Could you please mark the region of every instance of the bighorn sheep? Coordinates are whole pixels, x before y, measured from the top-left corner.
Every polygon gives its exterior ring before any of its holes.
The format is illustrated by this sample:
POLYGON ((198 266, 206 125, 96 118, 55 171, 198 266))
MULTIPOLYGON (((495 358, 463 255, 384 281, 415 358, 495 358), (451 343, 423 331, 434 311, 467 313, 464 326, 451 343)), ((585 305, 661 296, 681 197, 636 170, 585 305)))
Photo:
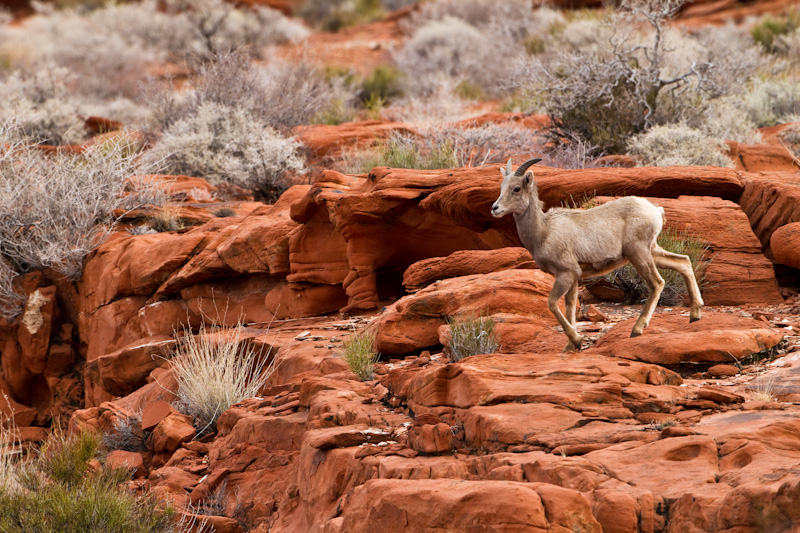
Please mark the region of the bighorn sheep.
POLYGON ((513 213, 520 239, 533 256, 539 268, 555 277, 554 284, 548 298, 548 306, 570 339, 564 351, 580 350, 583 338, 576 330, 576 308, 579 279, 604 275, 630 262, 646 282, 650 291, 640 316, 633 328, 631 337, 639 336, 649 323, 664 286, 664 281, 656 268, 671 269, 681 274, 689 290, 690 304, 690 323, 700 319, 703 303, 689 257, 665 251, 656 242, 664 220, 663 208, 655 206, 647 200, 633 196, 620 198, 588 210, 578 209, 554 208, 545 212, 529 167, 542 159, 532 159, 523 164, 513 173, 510 158, 505 169, 500 169, 503 177, 500 195, 492 207, 492 215, 497 218, 513 213), (565 295, 566 317, 558 307, 558 300, 565 295))

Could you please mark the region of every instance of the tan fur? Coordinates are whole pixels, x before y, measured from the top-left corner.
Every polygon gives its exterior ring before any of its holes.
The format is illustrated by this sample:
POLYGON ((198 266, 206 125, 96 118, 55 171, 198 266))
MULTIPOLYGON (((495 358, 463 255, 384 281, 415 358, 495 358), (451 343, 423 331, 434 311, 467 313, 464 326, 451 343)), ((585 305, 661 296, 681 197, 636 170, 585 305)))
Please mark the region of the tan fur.
POLYGON ((690 321, 699 320, 703 303, 688 256, 671 253, 662 249, 656 242, 664 221, 664 211, 647 200, 633 196, 621 198, 587 210, 554 208, 545 212, 531 170, 521 176, 511 172, 511 160, 501 172, 503 179, 500 196, 492 207, 492 215, 498 218, 513 213, 521 241, 531 253, 539 267, 556 278, 548 300, 549 308, 559 321, 569 339, 565 351, 581 348, 583 338, 576 330, 576 315, 578 280, 608 273, 630 262, 646 282, 650 291, 640 316, 633 328, 631 336, 640 335, 651 319, 665 283, 656 268, 667 268, 679 272, 683 277, 689 290, 691 310, 690 321), (564 295, 567 317, 558 308, 558 301, 564 295))

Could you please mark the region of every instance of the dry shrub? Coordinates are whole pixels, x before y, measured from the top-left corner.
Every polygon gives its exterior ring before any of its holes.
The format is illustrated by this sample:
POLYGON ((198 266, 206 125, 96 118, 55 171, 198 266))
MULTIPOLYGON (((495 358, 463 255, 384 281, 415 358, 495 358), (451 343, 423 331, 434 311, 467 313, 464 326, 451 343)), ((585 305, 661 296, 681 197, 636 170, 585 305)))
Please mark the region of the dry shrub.
MULTIPOLYGON (((154 186, 142 186, 135 192, 126 192, 126 180, 141 170, 130 136, 120 135, 90 146, 84 153, 75 155, 66 153, 47 154, 30 145, 21 134, 23 120, 15 118, 0 124, 0 259, 0 269, 6 282, 15 275, 48 267, 73 280, 81 274, 84 256, 105 239, 116 219, 115 209, 132 209, 161 200, 154 186)), ((14 292, 9 287, 2 292, 14 292)))
POLYGON ((681 124, 670 124, 655 127, 647 132, 633 138, 628 145, 628 151, 630 155, 637 159, 642 166, 671 166, 675 165, 688 166, 704 165, 724 167, 733 167, 733 161, 722 152, 728 148, 723 142, 710 138, 702 132, 681 124))
POLYGON ((197 334, 185 329, 179 337, 179 341, 170 355, 169 362, 178 384, 176 407, 194 418, 198 433, 216 430, 216 422, 220 415, 233 405, 245 399, 255 397, 277 367, 266 352, 242 338, 246 329, 240 320, 237 325, 231 328, 201 325, 197 334))
POLYGON ((154 148, 146 154, 145 159, 153 163, 159 162, 166 173, 201 177, 213 184, 227 182, 254 190, 259 198, 266 200, 275 200, 287 187, 286 177, 291 173, 300 172, 303 167, 303 160, 298 151, 299 143, 292 139, 283 137, 270 127, 254 120, 245 109, 229 107, 212 102, 206 102, 197 108, 196 112, 172 124, 165 132, 154 148))

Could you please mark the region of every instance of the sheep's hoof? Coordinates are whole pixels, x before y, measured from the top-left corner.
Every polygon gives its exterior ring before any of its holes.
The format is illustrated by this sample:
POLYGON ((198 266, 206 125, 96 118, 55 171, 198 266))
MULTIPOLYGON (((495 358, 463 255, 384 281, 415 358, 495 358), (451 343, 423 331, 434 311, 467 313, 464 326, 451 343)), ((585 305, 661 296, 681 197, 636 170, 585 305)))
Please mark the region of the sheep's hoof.
POLYGON ((631 333, 630 337, 632 338, 640 336, 643 333, 633 330, 631 333))
POLYGON ((690 323, 692 323, 700 320, 701 318, 701 316, 690 316, 690 323))
POLYGON ((583 343, 583 338, 581 338, 576 345, 571 339, 562 351, 566 353, 566 352, 581 351, 582 341, 583 343))

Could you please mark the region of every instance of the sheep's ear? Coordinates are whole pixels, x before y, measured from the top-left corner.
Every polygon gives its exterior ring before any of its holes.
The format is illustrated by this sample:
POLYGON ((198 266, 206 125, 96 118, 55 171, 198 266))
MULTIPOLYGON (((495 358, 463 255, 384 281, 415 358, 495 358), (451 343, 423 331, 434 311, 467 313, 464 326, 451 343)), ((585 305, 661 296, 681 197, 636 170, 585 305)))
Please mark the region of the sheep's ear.
POLYGON ((533 178, 533 174, 532 171, 527 171, 524 178, 524 183, 526 186, 530 185, 531 182, 533 178))

